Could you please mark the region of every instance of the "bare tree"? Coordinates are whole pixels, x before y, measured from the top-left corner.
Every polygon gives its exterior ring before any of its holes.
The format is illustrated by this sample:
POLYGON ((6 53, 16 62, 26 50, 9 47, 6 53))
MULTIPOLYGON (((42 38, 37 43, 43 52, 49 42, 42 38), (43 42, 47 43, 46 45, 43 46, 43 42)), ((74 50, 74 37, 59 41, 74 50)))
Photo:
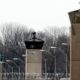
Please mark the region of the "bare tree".
MULTIPOLYGON (((4 41, 4 45, 2 45, 4 50, 5 60, 8 59, 12 59, 13 57, 17 57, 23 60, 24 62, 24 58, 20 55, 25 54, 25 49, 26 49, 24 45, 24 41, 30 39, 31 35, 31 33, 35 30, 29 30, 26 28, 24 27, 26 26, 22 26, 15 24, 17 25, 9 24, 7 25, 6 25, 2 28, 2 32, 4 41)), ((52 28, 48 28, 43 32, 37 32, 38 39, 39 38, 40 38, 44 40, 44 44, 43 49, 47 50, 48 51, 43 53, 43 73, 45 69, 44 68, 45 68, 44 65, 45 61, 44 60, 46 57, 47 61, 47 72, 52 73, 54 72, 54 58, 51 56, 54 56, 54 54, 53 50, 50 49, 51 46, 56 46, 62 48, 61 45, 62 42, 68 42, 69 44, 69 35, 67 34, 67 30, 64 28, 56 28, 50 27, 52 28)), ((65 72, 65 62, 66 64, 65 59, 65 53, 63 56, 62 51, 61 53, 58 49, 56 52, 57 60, 57 72, 65 72)), ((19 61, 16 61, 16 63, 22 67, 23 67, 25 66, 19 64, 23 64, 19 61)), ((64 49, 65 51, 69 49, 64 49)))
MULTIPOLYGON (((5 55, 4 53, 5 60, 8 59, 13 59, 14 57, 21 58, 19 59, 23 60, 24 63, 24 57, 23 59, 22 54, 25 54, 25 49, 26 49, 24 45, 24 42, 25 38, 28 38, 29 36, 29 32, 25 26, 13 25, 14 24, 9 24, 7 25, 6 25, 3 27, 1 33, 2 31, 4 42, 4 48, 3 46, 4 51, 5 55), (25 36, 26 34, 26 37, 25 36)), ((21 66, 22 68, 23 66, 25 64, 21 63, 21 61, 16 61, 16 63, 21 66), (23 65, 21 65, 19 64, 24 64, 23 65)), ((25 68, 21 69, 23 70, 25 68)), ((13 65, 12 63, 11 65, 13 65)))
MULTIPOLYGON (((45 66, 44 68, 45 61, 44 60, 46 57, 47 61, 47 72, 52 73, 54 72, 54 64, 55 66, 54 61, 54 56, 53 58, 54 54, 54 51, 51 49, 50 48, 51 46, 55 46, 61 48, 62 48, 61 44, 64 43, 69 43, 69 36, 67 32, 68 32, 68 28, 66 31, 66 28, 56 28, 50 27, 52 28, 48 28, 44 31, 46 32, 42 32, 38 33, 39 37, 43 39, 44 40, 44 44, 43 49, 47 50, 47 52, 43 52, 43 73, 45 69, 44 70, 45 66)), ((66 63, 65 58, 66 54, 65 53, 63 54, 58 48, 56 52, 57 62, 57 72, 65 72, 65 68, 67 67, 65 67, 66 63)), ((68 48, 65 49, 68 50, 68 48)), ((63 49, 64 51, 66 50, 64 49, 63 49)), ((69 54, 69 51, 68 52, 69 54)))

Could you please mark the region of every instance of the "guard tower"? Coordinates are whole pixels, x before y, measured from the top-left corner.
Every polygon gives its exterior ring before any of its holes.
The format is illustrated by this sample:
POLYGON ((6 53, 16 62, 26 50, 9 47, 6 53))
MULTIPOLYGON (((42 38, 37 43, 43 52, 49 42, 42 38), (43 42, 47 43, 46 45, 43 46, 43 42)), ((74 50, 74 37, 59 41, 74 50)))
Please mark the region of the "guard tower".
POLYGON ((80 10, 75 10, 77 11, 73 11, 69 13, 69 15, 71 23, 71 80, 80 80, 80 10))
POLYGON ((33 32, 32 35, 32 39, 25 41, 26 49, 27 47, 26 52, 26 58, 25 69, 25 73, 30 73, 28 74, 37 73, 42 73, 42 52, 41 54, 40 50, 43 46, 44 41, 40 39, 39 40, 36 36, 36 32, 33 32))

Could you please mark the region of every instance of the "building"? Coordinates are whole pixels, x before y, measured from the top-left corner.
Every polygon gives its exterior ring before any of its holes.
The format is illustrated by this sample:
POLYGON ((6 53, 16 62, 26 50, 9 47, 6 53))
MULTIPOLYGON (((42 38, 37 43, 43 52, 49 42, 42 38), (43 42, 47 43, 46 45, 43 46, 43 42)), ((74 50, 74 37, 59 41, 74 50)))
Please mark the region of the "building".
POLYGON ((80 10, 75 10, 77 11, 73 11, 69 13, 69 15, 71 23, 71 52, 70 50, 71 54, 71 80, 80 80, 80 10))

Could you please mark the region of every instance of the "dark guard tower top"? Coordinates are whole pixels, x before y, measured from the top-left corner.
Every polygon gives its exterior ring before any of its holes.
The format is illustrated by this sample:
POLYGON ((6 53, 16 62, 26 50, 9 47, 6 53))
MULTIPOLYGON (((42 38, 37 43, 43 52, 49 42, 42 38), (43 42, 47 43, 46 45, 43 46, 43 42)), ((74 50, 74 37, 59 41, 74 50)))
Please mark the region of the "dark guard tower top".
POLYGON ((40 39, 39 40, 36 36, 36 32, 33 32, 32 35, 32 39, 25 41, 26 48, 29 49, 41 49, 43 45, 44 41, 40 39))

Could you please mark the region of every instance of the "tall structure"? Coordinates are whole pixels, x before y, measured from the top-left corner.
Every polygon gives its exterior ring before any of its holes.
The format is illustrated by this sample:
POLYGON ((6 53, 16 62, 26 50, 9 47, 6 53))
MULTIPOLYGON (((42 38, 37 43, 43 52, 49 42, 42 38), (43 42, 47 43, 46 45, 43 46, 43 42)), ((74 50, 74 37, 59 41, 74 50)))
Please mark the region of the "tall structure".
POLYGON ((40 39, 36 38, 36 34, 37 33, 33 32, 32 37, 33 38, 27 41, 25 41, 26 49, 27 47, 26 52, 26 58, 25 69, 25 73, 30 73, 28 74, 37 73, 42 73, 42 53, 40 51, 41 47, 42 48, 44 41, 40 39))
POLYGON ((69 15, 71 23, 71 80, 80 80, 80 10, 75 10, 77 11, 73 11, 69 13, 69 15))

